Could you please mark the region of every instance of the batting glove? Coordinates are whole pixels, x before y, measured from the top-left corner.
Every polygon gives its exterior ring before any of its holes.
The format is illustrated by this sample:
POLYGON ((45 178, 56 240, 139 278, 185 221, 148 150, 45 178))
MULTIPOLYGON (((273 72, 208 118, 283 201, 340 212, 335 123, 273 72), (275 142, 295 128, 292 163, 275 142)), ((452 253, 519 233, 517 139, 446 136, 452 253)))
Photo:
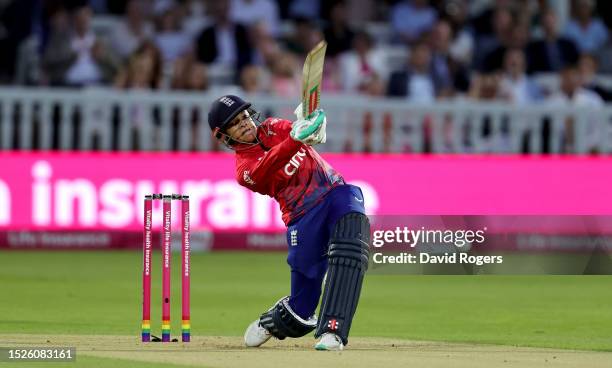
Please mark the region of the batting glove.
POLYGON ((316 110, 307 118, 303 118, 301 115, 301 103, 295 111, 295 113, 298 118, 292 125, 292 129, 290 135, 294 140, 310 145, 314 145, 326 142, 326 116, 324 111, 320 109, 316 110))

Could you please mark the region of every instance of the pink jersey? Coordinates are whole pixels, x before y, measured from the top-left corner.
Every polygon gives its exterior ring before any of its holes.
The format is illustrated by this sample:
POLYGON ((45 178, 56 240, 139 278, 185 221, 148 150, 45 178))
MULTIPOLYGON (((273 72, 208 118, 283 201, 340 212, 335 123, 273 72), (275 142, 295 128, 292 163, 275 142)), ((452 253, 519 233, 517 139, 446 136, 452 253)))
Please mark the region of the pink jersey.
POLYGON ((270 196, 278 202, 281 208, 283 221, 287 224, 299 217, 320 202, 329 191, 336 186, 344 184, 344 178, 328 164, 312 147, 293 140, 289 135, 292 122, 276 118, 267 118, 258 128, 257 136, 261 144, 236 146, 236 173, 238 182, 243 186, 253 191, 270 196))

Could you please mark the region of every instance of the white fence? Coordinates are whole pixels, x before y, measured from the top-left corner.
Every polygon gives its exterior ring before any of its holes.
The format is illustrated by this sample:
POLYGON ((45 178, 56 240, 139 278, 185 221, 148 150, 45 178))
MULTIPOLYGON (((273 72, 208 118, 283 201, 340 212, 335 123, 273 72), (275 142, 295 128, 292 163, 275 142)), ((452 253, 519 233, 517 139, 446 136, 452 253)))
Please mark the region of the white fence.
MULTIPOLYGON (((328 115, 328 142, 319 150, 337 152, 409 152, 464 153, 612 153, 612 106, 594 110, 547 106, 519 107, 509 105, 460 101, 437 103, 433 105, 415 105, 396 100, 346 96, 324 96, 321 102, 328 115)), ((205 151, 220 149, 211 138, 207 122, 208 107, 217 94, 126 91, 107 89, 68 90, 42 89, 0 88, 0 150, 150 150, 205 151)), ((288 99, 265 96, 248 96, 248 100, 264 115, 293 119, 292 112, 297 102, 295 98, 288 99)))

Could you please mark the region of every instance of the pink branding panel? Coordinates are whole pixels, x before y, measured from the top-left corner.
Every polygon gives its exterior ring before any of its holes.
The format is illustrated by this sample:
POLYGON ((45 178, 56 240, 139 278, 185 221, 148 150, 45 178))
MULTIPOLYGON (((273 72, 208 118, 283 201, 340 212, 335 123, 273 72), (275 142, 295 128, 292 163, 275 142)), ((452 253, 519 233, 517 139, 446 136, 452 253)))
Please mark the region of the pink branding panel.
MULTIPOLYGON (((0 230, 81 230, 96 229, 142 231, 144 195, 150 193, 178 193, 190 195, 192 229, 222 231, 247 230, 276 232, 284 228, 277 205, 272 199, 251 193, 237 184, 234 178, 235 164, 233 156, 229 154, 13 153, 1 153, 0 158, 0 230)), ((355 155, 328 155, 324 157, 344 175, 348 181, 362 187, 369 215, 598 215, 612 214, 612 197, 610 191, 612 180, 612 158, 569 157, 472 156, 355 155)), ((159 227, 162 218, 160 204, 154 203, 153 224, 159 227)), ((177 205, 172 212, 173 222, 180 224, 180 209, 177 205)))

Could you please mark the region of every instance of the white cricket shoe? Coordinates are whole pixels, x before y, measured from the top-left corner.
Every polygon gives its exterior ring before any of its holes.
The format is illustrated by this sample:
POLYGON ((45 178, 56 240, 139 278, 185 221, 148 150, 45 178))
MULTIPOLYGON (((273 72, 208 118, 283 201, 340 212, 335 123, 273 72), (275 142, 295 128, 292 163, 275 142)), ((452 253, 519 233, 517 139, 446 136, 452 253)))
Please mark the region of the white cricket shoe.
POLYGON ((321 351, 340 351, 344 349, 344 345, 340 337, 335 334, 331 333, 324 333, 319 340, 315 345, 315 349, 321 351))
POLYGON ((260 346, 270 339, 272 336, 267 330, 260 325, 259 321, 261 320, 257 319, 248 326, 244 335, 244 342, 247 347, 256 347, 260 346))

